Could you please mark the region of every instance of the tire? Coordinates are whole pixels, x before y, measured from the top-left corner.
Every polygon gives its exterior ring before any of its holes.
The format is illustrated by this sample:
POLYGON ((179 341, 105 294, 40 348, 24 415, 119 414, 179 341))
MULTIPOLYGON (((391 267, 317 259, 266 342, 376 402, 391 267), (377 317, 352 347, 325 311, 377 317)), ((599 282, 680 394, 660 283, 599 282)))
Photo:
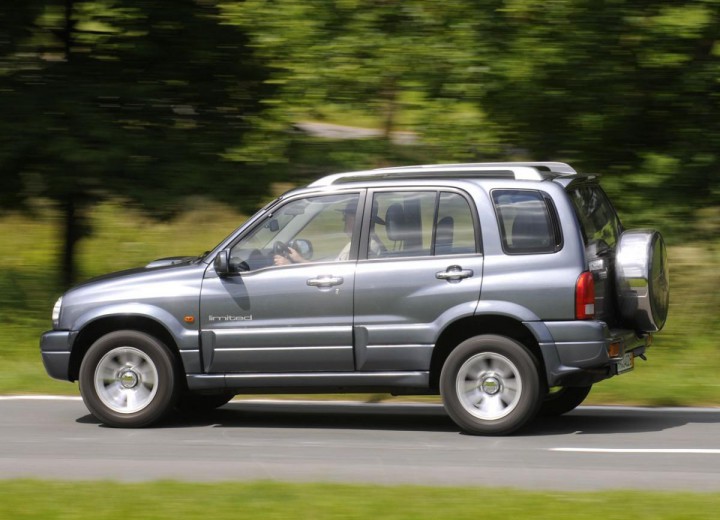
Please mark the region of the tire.
POLYGON ((539 415, 549 417, 562 415, 573 410, 585 400, 593 385, 581 387, 559 387, 550 391, 545 397, 541 405, 539 415))
POLYGON ((116 427, 136 428, 148 426, 160 420, 173 408, 177 386, 177 376, 174 358, 168 347, 154 337, 138 331, 124 330, 110 333, 100 338, 90 347, 81 364, 79 378, 80 391, 86 406, 93 415, 106 425, 116 427))
POLYGON ((211 411, 228 403, 234 396, 234 394, 200 394, 189 392, 185 392, 179 396, 176 407, 181 413, 196 414, 211 411))
POLYGON ((505 435, 516 431, 534 418, 538 411, 544 393, 534 358, 524 345, 508 337, 493 335, 480 335, 462 342, 449 355, 442 369, 440 380, 440 390, 446 411, 458 426, 467 433, 477 435, 505 435))
POLYGON ((635 230, 623 232, 617 245, 615 273, 619 311, 624 323, 635 330, 652 333, 660 331, 665 325, 669 308, 669 273, 666 247, 660 232, 654 231, 635 230))

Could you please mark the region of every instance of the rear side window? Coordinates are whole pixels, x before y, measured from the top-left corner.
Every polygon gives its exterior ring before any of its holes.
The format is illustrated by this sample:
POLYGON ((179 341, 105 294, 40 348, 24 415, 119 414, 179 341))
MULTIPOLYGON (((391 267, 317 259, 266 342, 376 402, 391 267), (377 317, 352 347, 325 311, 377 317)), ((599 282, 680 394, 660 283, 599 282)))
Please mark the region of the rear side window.
POLYGON ((598 186, 585 186, 570 190, 568 193, 575 209, 582 228, 583 236, 586 245, 595 244, 605 244, 614 249, 622 230, 621 224, 613 207, 602 189, 598 186))
POLYGON ((526 254, 553 253, 559 251, 562 246, 562 238, 555 209, 550 198, 544 192, 528 190, 493 190, 492 194, 503 244, 503 250, 508 254, 526 254))
POLYGON ((426 256, 438 256, 476 253, 477 249, 476 231, 471 207, 467 199, 458 193, 430 191, 383 191, 374 194, 372 205, 373 216, 370 223, 368 258, 426 256))

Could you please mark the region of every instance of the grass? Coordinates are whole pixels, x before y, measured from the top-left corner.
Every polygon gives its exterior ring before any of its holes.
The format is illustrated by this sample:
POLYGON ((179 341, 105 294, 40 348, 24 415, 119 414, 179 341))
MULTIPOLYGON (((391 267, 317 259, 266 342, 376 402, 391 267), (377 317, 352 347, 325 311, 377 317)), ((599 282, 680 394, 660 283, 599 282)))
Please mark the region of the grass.
POLYGON ((149 520, 166 518, 205 519, 209 514, 215 520, 308 518, 317 519, 473 519, 491 512, 493 517, 517 520, 585 520, 604 519, 691 520, 714 519, 720 509, 720 494, 678 493, 643 493, 619 491, 601 493, 535 492, 470 488, 436 488, 413 486, 378 486, 323 484, 289 484, 269 482, 241 483, 192 483, 160 482, 131 484, 108 482, 65 482, 17 480, 3 482, 0 488, 0 518, 11 520, 54 519, 92 520, 115 519, 119 516, 129 515, 149 520))
MULTIPOLYGON (((720 335, 720 322, 717 311, 720 307, 720 270, 720 241, 715 241, 674 246, 669 249, 671 272, 671 307, 669 321, 664 331, 656 337, 646 363, 638 359, 634 372, 598 384, 591 393, 587 403, 634 404, 655 406, 698 405, 720 406, 720 349, 716 338, 720 335)), ((50 328, 50 310, 61 291, 57 285, 58 229, 60 224, 53 210, 40 207, 36 219, 15 215, 0 218, 0 258, 3 268, 0 272, 0 374, 0 393, 33 393, 78 394, 76 385, 53 380, 46 375, 40 359, 38 341, 42 332, 50 328)), ((94 235, 80 243, 79 265, 83 278, 140 265, 158 257, 200 253, 211 248, 243 221, 244 217, 223 206, 195 201, 181 217, 169 222, 154 222, 117 202, 102 204, 91 214, 94 235)), ((388 397, 373 395, 365 398, 375 400, 388 397)))

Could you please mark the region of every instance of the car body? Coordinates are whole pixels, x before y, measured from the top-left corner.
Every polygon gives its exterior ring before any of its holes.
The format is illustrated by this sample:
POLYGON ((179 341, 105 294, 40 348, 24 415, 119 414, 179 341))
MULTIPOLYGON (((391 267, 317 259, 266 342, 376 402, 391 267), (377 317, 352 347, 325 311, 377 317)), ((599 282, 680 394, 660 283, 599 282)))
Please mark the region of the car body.
POLYGON ((210 252, 200 257, 160 259, 143 268, 104 276, 71 289, 58 302, 53 314, 53 330, 42 335, 41 350, 46 368, 51 377, 78 382, 88 408, 105 423, 115 426, 143 426, 154 423, 175 407, 214 407, 243 392, 389 392, 395 394, 441 394, 449 414, 465 432, 502 435, 519 429, 539 413, 561 414, 580 404, 593 384, 632 369, 666 321, 669 293, 666 254, 662 236, 654 231, 626 231, 595 176, 579 174, 565 163, 482 163, 401 167, 332 175, 283 195, 258 212, 210 252))

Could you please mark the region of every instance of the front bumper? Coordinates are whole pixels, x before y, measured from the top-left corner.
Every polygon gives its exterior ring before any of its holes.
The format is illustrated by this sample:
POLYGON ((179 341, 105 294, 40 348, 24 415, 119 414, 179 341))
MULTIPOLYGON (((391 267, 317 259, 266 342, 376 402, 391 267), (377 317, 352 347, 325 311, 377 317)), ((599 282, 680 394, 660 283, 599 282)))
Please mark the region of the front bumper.
POLYGON ((48 331, 43 334, 40 341, 40 347, 43 363, 48 374, 55 379, 70 381, 70 371, 71 351, 76 333, 71 331, 48 331))

